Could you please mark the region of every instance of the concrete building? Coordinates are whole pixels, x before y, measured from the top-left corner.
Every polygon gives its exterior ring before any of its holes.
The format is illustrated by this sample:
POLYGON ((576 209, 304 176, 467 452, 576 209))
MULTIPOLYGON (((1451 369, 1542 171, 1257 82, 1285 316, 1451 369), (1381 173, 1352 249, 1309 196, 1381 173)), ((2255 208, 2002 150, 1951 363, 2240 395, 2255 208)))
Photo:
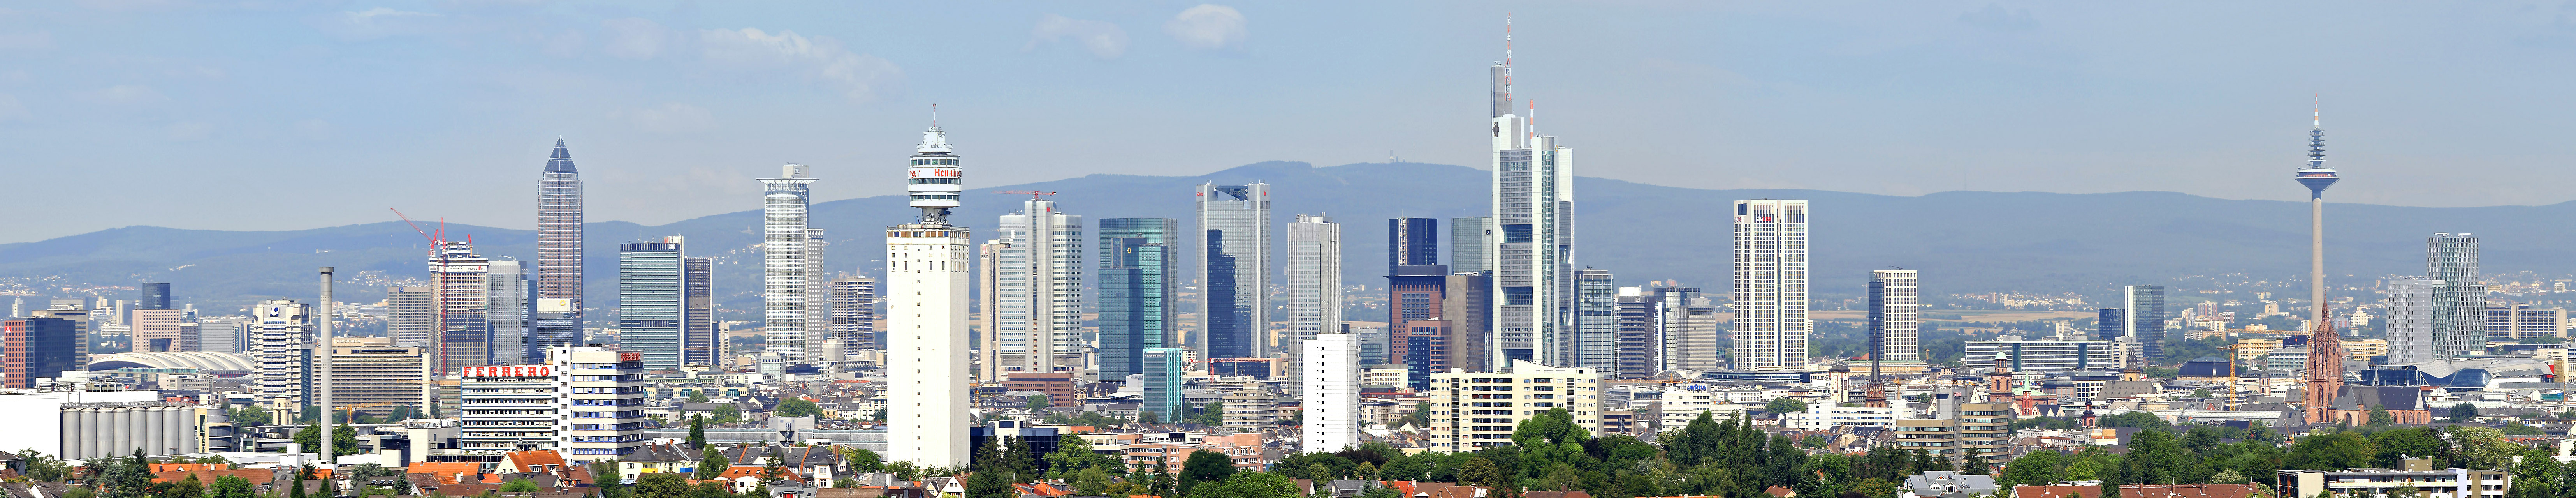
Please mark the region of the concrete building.
POLYGON ((1667 370, 1711 371, 1726 368, 1732 352, 1720 349, 1721 337, 1715 304, 1697 288, 1675 287, 1659 287, 1644 290, 1652 298, 1649 318, 1651 347, 1655 354, 1649 358, 1655 361, 1649 368, 1656 372, 1667 370))
POLYGON ((2013 335, 2003 335, 1994 340, 1968 341, 1964 358, 1990 359, 2001 353, 2007 358, 2010 369, 2017 372, 2043 370, 2115 370, 2127 367, 2127 359, 2142 353, 2136 343, 2079 336, 2053 336, 2031 339, 2013 335))
POLYGON ((1832 430, 1843 427, 1891 427, 1898 419, 1908 418, 1912 410, 1889 407, 1845 407, 1823 406, 1830 403, 1822 403, 1810 407, 1809 411, 1782 414, 1782 428, 1813 430, 1832 430))
POLYGON ((1607 270, 1586 268, 1575 271, 1575 333, 1576 351, 1573 366, 1595 369, 1616 376, 1621 371, 1622 355, 1618 297, 1620 289, 1616 284, 1615 277, 1607 270))
POLYGON ((1918 341, 1919 327, 1919 272, 1915 270, 1872 270, 1869 287, 1867 325, 1873 347, 1873 361, 1920 363, 1921 357, 1918 341))
POLYGON ((558 346, 549 349, 549 366, 562 377, 555 380, 555 397, 565 410, 558 422, 557 449, 573 464, 622 458, 647 442, 640 431, 645 421, 643 413, 643 361, 640 353, 588 346, 558 346))
POLYGON ((416 346, 398 346, 388 337, 334 337, 330 382, 335 409, 354 409, 358 414, 385 415, 402 406, 418 407, 418 381, 424 357, 423 348, 416 346))
POLYGON ((1180 281, 1174 253, 1180 229, 1177 218, 1106 218, 1098 220, 1099 240, 1097 289, 1098 377, 1104 381, 1123 382, 1128 376, 1143 373, 1143 350, 1177 345, 1178 336, 1175 288, 1180 281))
POLYGON ((2527 303, 2514 303, 2506 306, 2489 306, 2486 311, 2485 326, 2487 339, 2509 341, 2545 337, 2566 337, 2566 310, 2562 308, 2535 308, 2527 303))
POLYGON ((247 323, 253 373, 253 394, 262 402, 272 406, 291 407, 313 404, 312 393, 306 387, 313 383, 311 350, 314 324, 309 306, 291 300, 268 300, 251 307, 255 321, 247 323))
POLYGON ((530 321, 531 349, 547 347, 558 343, 536 338, 572 338, 571 342, 578 342, 581 326, 580 314, 583 307, 583 230, 584 214, 582 185, 576 168, 563 142, 559 139, 541 173, 536 270, 532 300, 564 300, 560 305, 570 313, 556 320, 530 321))
MULTIPOLYGON (((1327 216, 1298 214, 1288 226, 1287 252, 1285 272, 1291 340, 1298 341, 1315 338, 1318 334, 1342 332, 1342 224, 1332 222, 1327 216)), ((1294 357, 1303 358, 1311 355, 1300 353, 1294 357)))
POLYGON ((1426 437, 1431 451, 1462 453, 1488 447, 1512 445, 1511 435, 1521 422, 1555 409, 1564 409, 1570 414, 1575 425, 1596 432, 1600 429, 1600 373, 1592 369, 1552 367, 1526 361, 1515 361, 1507 373, 1446 372, 1432 374, 1428 396, 1432 408, 1426 437))
POLYGON ((0 376, 0 382, 11 388, 33 388, 39 378, 60 378, 63 371, 83 371, 82 367, 76 364, 73 345, 79 340, 75 323, 68 319, 48 317, 0 320, 0 376))
POLYGON ((879 324, 878 279, 864 276, 849 276, 830 281, 831 303, 830 334, 839 342, 843 358, 858 358, 866 352, 883 349, 879 324))
POLYGON ((417 345, 424 347, 431 347, 437 316, 434 297, 429 286, 387 286, 386 291, 387 312, 386 327, 388 333, 398 344, 417 345))
POLYGON ((1269 304, 1271 232, 1269 185, 1258 183, 1249 185, 1201 185, 1195 188, 1199 233, 1200 276, 1200 338, 1190 345, 1209 358, 1266 357, 1267 325, 1271 321, 1269 304))
POLYGON ((1498 369, 1510 360, 1529 360, 1543 365, 1570 366, 1577 364, 1575 301, 1575 162, 1573 149, 1558 144, 1557 137, 1536 132, 1533 108, 1522 114, 1510 92, 1510 69, 1508 53, 1504 63, 1492 66, 1491 153, 1491 239, 1485 240, 1483 261, 1490 262, 1493 272, 1494 367, 1498 369))
MULTIPOLYGON (((688 257, 683 259, 683 298, 682 351, 681 362, 685 365, 713 365, 726 356, 724 352, 725 346, 719 323, 714 319, 713 282, 713 257, 688 257)), ((537 350, 570 343, 533 343, 530 349, 537 350)), ((531 358, 532 362, 542 358, 531 358)))
POLYGON ((1083 217, 1059 212, 1054 202, 1040 194, 1022 202, 1022 211, 1000 216, 991 244, 999 245, 994 269, 996 308, 984 309, 999 352, 987 351, 998 359, 1005 376, 1012 372, 1079 372, 1087 369, 1088 350, 1084 322, 1083 217))
POLYGON ((2404 278, 2384 281, 2386 333, 2389 344, 2389 364, 2421 363, 2447 357, 2436 344, 2448 344, 2435 338, 2445 336, 2447 332, 2437 334, 2435 330, 2435 301, 2445 294, 2446 281, 2423 278, 2404 278))
POLYGON ((491 331, 491 363, 524 363, 533 360, 534 352, 528 332, 533 309, 533 284, 523 263, 515 260, 490 262, 489 268, 486 300, 488 321, 491 331))
POLYGON ((1605 377, 1613 379, 1631 379, 1651 377, 1666 363, 1663 353, 1659 350, 1658 333, 1660 329, 1655 321, 1658 302, 1641 287, 1619 287, 1614 304, 1617 335, 1616 367, 1604 370, 1605 377))
POLYGON ((1734 203, 1734 318, 1732 363, 1735 368, 1753 370, 1804 369, 1808 355, 1807 341, 1812 326, 1808 316, 1807 200, 1767 200, 1739 200, 1734 203))
POLYGON ((2282 494, 2305 493, 2297 496, 2315 496, 2329 492, 2336 496, 2377 497, 2394 497, 2400 487, 2412 487, 2426 498, 2486 498, 2507 496, 2511 487, 2511 474, 2501 471, 2433 468, 2427 459, 2406 459, 2402 465, 2406 469, 2355 469, 2335 471, 2301 470, 2279 470, 2276 481, 2282 494))
POLYGON ((619 245, 617 283, 618 344, 622 350, 641 353, 646 370, 675 370, 683 364, 684 349, 683 332, 686 316, 685 239, 679 236, 670 236, 656 242, 623 243, 619 245))
POLYGON ((548 364, 480 366, 466 368, 461 371, 458 449, 467 454, 494 455, 515 451, 557 448, 564 410, 557 396, 558 372, 548 364))
POLYGON ((810 316, 809 286, 822 284, 809 281, 814 270, 807 267, 813 260, 807 257, 810 242, 809 217, 811 199, 810 184, 818 181, 809 176, 810 166, 784 165, 780 177, 760 179, 764 186, 763 233, 763 323, 768 351, 779 353, 784 361, 791 364, 809 363, 809 351, 820 346, 821 337, 809 337, 808 328, 821 324, 810 316))
POLYGON ((923 134, 924 141, 911 158, 907 171, 910 205, 921 210, 920 220, 888 228, 885 281, 889 353, 887 362, 890 429, 888 459, 923 466, 963 466, 969 462, 969 340, 968 321, 970 264, 975 256, 970 230, 949 224, 949 210, 960 205, 962 167, 943 131, 935 126, 923 134))
POLYGON ((1305 385, 1301 399, 1305 422, 1302 432, 1300 449, 1309 452, 1325 452, 1357 447, 1360 442, 1360 424, 1365 423, 1360 404, 1360 386, 1361 376, 1356 335, 1347 333, 1326 333, 1301 341, 1298 355, 1304 371, 1301 377, 1305 385))
POLYGON ((162 352, 174 352, 185 351, 184 343, 187 342, 182 333, 183 312, 179 310, 161 309, 136 309, 129 311, 131 317, 127 323, 131 328, 134 351, 162 352))

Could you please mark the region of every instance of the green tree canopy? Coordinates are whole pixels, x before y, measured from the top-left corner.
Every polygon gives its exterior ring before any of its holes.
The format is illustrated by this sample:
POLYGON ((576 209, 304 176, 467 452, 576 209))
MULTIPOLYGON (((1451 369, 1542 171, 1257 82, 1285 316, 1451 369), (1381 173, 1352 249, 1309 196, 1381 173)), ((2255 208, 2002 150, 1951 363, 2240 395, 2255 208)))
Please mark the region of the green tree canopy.
POLYGON ((799 398, 788 398, 778 404, 775 411, 779 416, 794 417, 821 416, 822 412, 817 403, 799 398))
POLYGON ((1237 472, 1229 456, 1219 452, 1202 449, 1193 452, 1185 459, 1179 477, 1179 490, 1186 494, 1193 490, 1202 483, 1223 481, 1237 472))
POLYGON ((1796 413, 1808 411, 1808 406, 1804 401, 1794 398, 1782 397, 1770 400, 1765 406, 1765 411, 1774 414, 1796 413))

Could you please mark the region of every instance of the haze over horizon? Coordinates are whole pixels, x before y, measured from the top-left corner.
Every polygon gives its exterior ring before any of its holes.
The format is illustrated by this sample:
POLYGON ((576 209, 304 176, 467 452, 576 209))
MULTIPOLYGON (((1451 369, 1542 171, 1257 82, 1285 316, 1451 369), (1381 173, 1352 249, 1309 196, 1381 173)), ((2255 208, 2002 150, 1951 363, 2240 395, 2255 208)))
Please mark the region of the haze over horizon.
POLYGON ((815 165, 817 202, 896 193, 898 168, 937 102, 976 189, 1105 173, 1186 176, 1275 159, 1333 165, 1387 160, 1483 167, 1485 66, 1501 58, 1502 16, 1516 14, 1516 97, 1537 102, 1540 127, 1580 152, 1577 175, 1678 187, 1811 189, 1908 196, 1955 190, 2085 193, 2162 190, 2225 199, 2304 200, 2289 173, 2299 162, 2313 94, 2323 94, 2329 162, 2346 176, 2329 201, 2412 206, 2544 205, 2567 201, 2576 170, 2540 167, 2576 158, 2560 118, 2576 101, 2546 82, 2567 80, 2576 46, 2576 11, 2557 3, 2146 5, 1980 1, 1889 4, 1512 3, 1007 3, 967 9, 907 4, 490 3, 429 1, 204 3, 187 0, 100 0, 0 8, 0 130, 20 212, 0 219, 0 243, 34 241, 128 225, 231 230, 290 230, 390 220, 389 206, 418 217, 511 228, 533 227, 536 174, 555 138, 566 139, 587 183, 590 219, 658 223, 758 208, 758 179, 791 162, 815 165))

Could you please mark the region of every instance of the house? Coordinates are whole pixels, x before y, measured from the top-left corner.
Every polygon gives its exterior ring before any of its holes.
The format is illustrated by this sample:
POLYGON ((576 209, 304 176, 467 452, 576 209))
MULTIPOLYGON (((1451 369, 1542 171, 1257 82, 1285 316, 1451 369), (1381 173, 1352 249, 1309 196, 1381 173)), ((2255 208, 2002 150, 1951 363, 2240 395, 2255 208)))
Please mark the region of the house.
POLYGON ((796 470, 796 474, 806 478, 800 482, 827 487, 836 479, 847 475, 847 468, 839 455, 828 446, 790 446, 742 445, 725 449, 719 452, 736 466, 766 466, 773 453, 781 459, 780 466, 796 470))
MULTIPOLYGON (((2197 485, 2123 485, 2120 489, 2123 497, 2156 498, 2251 498, 2257 494, 2256 486, 2246 484, 2201 484, 2197 485)), ((2019 485, 2013 488, 2013 498, 2099 498, 2101 490, 2100 481, 2078 481, 2068 483, 2045 485, 2019 485)))
POLYGON ((412 462, 406 469, 406 475, 428 475, 435 483, 452 484, 480 481, 479 477, 482 473, 481 464, 476 462, 412 462))
POLYGON ((648 444, 636 448, 634 452, 620 459, 620 478, 622 483, 635 483, 642 473, 675 473, 686 474, 693 473, 701 457, 700 453, 692 451, 677 443, 667 444, 648 444))
POLYGON ((72 487, 63 483, 39 482, 6 482, 0 484, 0 492, 5 492, 9 498, 60 498, 72 487))
MULTIPOLYGON (((727 469, 717 479, 728 483, 735 493, 749 493, 769 481, 763 477, 763 473, 766 469, 760 466, 749 466, 737 465, 727 469)), ((806 482, 796 468, 786 468, 781 470, 782 474, 778 479, 790 481, 806 482)))
POLYGON ((1919 498, 1928 497, 1951 498, 1966 498, 1990 495, 1998 487, 1990 475, 1977 475, 1963 474, 1952 471, 1928 471, 1922 474, 1907 477, 1903 485, 1899 490, 1899 498, 1919 498))

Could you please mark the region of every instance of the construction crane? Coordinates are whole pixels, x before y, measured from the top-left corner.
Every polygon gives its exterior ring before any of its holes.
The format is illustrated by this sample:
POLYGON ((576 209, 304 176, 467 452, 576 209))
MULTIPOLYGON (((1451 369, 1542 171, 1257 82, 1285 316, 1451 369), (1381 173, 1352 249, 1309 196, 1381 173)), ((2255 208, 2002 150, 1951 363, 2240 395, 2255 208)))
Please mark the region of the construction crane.
POLYGON ((995 191, 996 194, 1021 194, 1030 195, 1033 200, 1040 200, 1042 196, 1050 196, 1057 195, 1057 192, 1047 191, 995 191))
MULTIPOLYGON (((446 288, 443 271, 432 275, 431 301, 433 313, 433 327, 427 340, 429 347, 424 349, 423 378, 432 378, 443 369, 443 336, 446 332, 447 307, 444 302, 446 288)), ((444 221, 442 217, 436 232, 425 231, 397 209, 388 208, 423 236, 429 245, 426 257, 430 260, 443 262, 443 249, 446 243, 444 221)), ((424 383, 420 404, 425 409, 434 405, 437 395, 434 384, 424 383)))

